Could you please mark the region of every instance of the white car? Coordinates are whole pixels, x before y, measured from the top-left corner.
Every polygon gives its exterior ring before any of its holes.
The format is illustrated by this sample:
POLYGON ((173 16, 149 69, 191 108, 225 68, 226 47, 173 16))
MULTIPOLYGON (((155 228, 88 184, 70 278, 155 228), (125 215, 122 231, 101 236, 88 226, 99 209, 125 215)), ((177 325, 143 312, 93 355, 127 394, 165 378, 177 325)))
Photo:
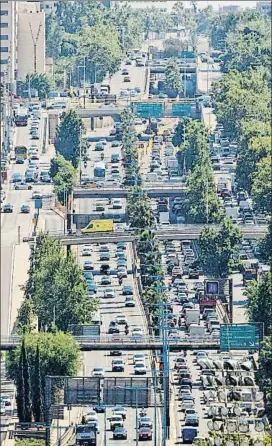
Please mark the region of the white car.
POLYGON ((0 415, 5 415, 6 412, 5 403, 1 402, 0 407, 0 415))
POLYGON ((139 327, 135 327, 132 329, 131 336, 136 337, 141 337, 143 336, 143 332, 141 328, 139 327))
POLYGON ((138 360, 142 360, 140 361, 145 362, 145 354, 141 353, 136 353, 135 355, 134 353, 133 359, 133 363, 134 363, 138 360))
POLYGON ((127 323, 127 317, 123 314, 116 316, 115 320, 117 324, 122 325, 126 325, 127 323))
POLYGON ((138 363, 134 365, 134 371, 135 375, 143 375, 147 373, 146 367, 144 363, 138 363))
POLYGON ((92 249, 89 247, 83 247, 82 252, 82 256, 91 256, 92 252, 92 249))
POLYGON ((113 209, 122 209, 122 201, 120 199, 117 199, 113 200, 113 209))
POLYGON ((104 369, 100 367, 96 367, 93 369, 92 376, 95 377, 104 377, 105 375, 104 369))
POLYGON ((107 298, 114 298, 116 295, 114 289, 110 288, 106 288, 104 292, 104 297, 107 298))
POLYGON ((32 190, 32 186, 28 183, 22 182, 18 183, 15 183, 14 188, 16 190, 32 190))

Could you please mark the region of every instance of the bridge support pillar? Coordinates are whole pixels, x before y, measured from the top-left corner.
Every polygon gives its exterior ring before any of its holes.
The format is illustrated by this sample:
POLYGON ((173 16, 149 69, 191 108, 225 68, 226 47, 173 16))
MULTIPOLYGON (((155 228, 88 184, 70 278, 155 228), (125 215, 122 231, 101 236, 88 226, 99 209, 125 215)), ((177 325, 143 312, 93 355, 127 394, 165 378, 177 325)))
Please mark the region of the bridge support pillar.
POLYGON ((91 131, 94 131, 95 127, 95 122, 93 117, 90 118, 90 123, 91 131))
POLYGON ((71 250, 71 245, 67 245, 67 256, 70 254, 71 250))

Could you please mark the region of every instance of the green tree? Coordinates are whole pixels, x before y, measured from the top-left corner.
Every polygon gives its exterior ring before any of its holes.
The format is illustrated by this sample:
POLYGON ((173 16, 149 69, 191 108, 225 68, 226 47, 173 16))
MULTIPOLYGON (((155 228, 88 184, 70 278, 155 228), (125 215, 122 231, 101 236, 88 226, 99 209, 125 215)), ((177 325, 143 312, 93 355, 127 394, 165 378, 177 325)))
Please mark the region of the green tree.
POLYGON ((42 73, 30 73, 26 75, 26 77, 25 81, 20 84, 19 90, 19 94, 23 97, 28 97, 29 91, 36 90, 38 93, 38 97, 41 98, 46 98, 52 88, 53 84, 53 82, 46 74, 42 73))
POLYGON ((237 252, 242 239, 242 234, 239 228, 235 225, 233 223, 231 219, 224 219, 219 229, 218 233, 213 229, 209 227, 205 227, 201 233, 199 240, 200 254, 200 258, 205 274, 217 278, 227 278, 231 272, 234 262, 234 254, 237 252))
POLYGON ((174 58, 170 58, 168 62, 166 67, 165 74, 165 81, 167 88, 169 91, 168 95, 176 97, 179 93, 182 87, 180 69, 179 70, 178 60, 174 58))
POLYGON ((32 420, 32 413, 31 392, 31 382, 29 364, 25 341, 25 336, 23 336, 21 349, 22 353, 21 359, 22 363, 20 370, 22 366, 23 379, 24 397, 24 419, 23 421, 27 422, 31 422, 32 420))
POLYGON ((209 134, 204 124, 196 120, 184 119, 179 124, 177 127, 175 137, 176 135, 175 142, 181 140, 181 145, 180 149, 177 154, 177 157, 179 161, 180 167, 185 167, 185 170, 193 170, 197 164, 201 163, 205 158, 208 162, 209 153, 208 144, 208 140, 209 134))
POLYGON ((43 393, 41 379, 41 371, 39 343, 38 345, 37 343, 36 352, 34 370, 33 382, 32 391, 33 398, 32 399, 32 406, 33 414, 35 422, 39 422, 43 420, 43 410, 42 397, 43 393))
MULTIPOLYGON (((71 334, 65 334, 61 332, 55 334, 42 332, 40 333, 33 333, 25 335, 24 340, 28 358, 30 377, 30 381, 34 382, 35 378, 37 362, 37 345, 39 345, 40 365, 40 380, 43 391, 43 400, 44 402, 45 380, 46 375, 55 376, 73 376, 77 374, 80 364, 80 352, 79 347, 71 334)), ((20 358, 22 355, 22 343, 17 348, 9 352, 7 359, 7 372, 9 377, 15 382, 18 394, 21 373, 20 372, 20 358)), ((32 390, 32 405, 36 395, 32 390)))
POLYGON ((247 285, 246 291, 248 298, 248 312, 249 320, 253 322, 260 322, 264 324, 264 334, 267 335, 269 334, 272 328, 272 273, 270 272, 264 275, 259 281, 252 281, 247 285))
POLYGON ((163 44, 164 48, 164 56, 167 58, 171 58, 175 57, 176 58, 180 56, 181 52, 183 49, 183 44, 181 40, 176 38, 168 38, 170 39, 166 39, 163 44))
POLYGON ((33 331, 35 328, 35 317, 33 305, 33 301, 29 298, 25 298, 21 306, 18 311, 18 314, 16 322, 16 328, 17 332, 22 334, 23 333, 29 331, 33 331))
POLYGON ((18 361, 16 385, 17 390, 16 395, 17 414, 18 416, 19 422, 24 422, 25 420, 25 390, 24 386, 23 365, 23 353, 21 348, 20 355, 18 361))
POLYGON ((191 120, 191 118, 186 117, 180 119, 175 129, 175 131, 174 135, 172 139, 172 142, 175 147, 180 147, 184 144, 186 137, 186 128, 189 123, 191 120))
POLYGON ((270 265, 272 271, 272 220, 271 217, 268 223, 268 232, 263 240, 261 240, 260 245, 260 253, 261 257, 264 262, 268 262, 270 265))
POLYGON ((127 205, 127 209, 128 217, 130 224, 132 228, 144 229, 152 227, 154 223, 154 217, 153 212, 151 206, 151 202, 146 193, 138 187, 132 188, 132 190, 128 198, 127 205))
POLYGON ((64 157, 67 161, 71 161, 73 166, 77 168, 80 154, 80 140, 83 135, 85 131, 82 119, 78 117, 77 113, 73 110, 69 110, 67 113, 63 113, 60 124, 57 129, 55 143, 55 148, 58 153, 64 157))
POLYGON ((74 255, 66 256, 64 250, 59 241, 51 238, 42 233, 37 237, 35 253, 33 257, 33 268, 29 270, 29 276, 24 292, 31 296, 34 310, 39 322, 39 328, 48 329, 53 322, 59 330, 67 331, 69 324, 82 324, 91 322, 93 313, 96 311, 98 303, 96 299, 92 299, 88 296, 86 282, 82 275, 82 271, 74 255))
POLYGON ((266 156, 268 157, 262 159, 257 165, 257 169, 253 176, 253 180, 252 195, 254 203, 254 207, 258 210, 270 214, 272 207, 272 195, 271 172, 271 156, 266 156))
MULTIPOLYGON (((260 349, 259 360, 258 359, 259 368, 257 372, 257 381, 260 388, 264 393, 264 399, 266 408, 266 412, 268 416, 270 423, 272 419, 272 331, 264 339, 262 344, 262 348, 260 349)), ((265 445, 270 446, 271 442, 271 438, 270 435, 267 435, 265 445)))
POLYGON ((58 199, 63 204, 65 200, 71 193, 73 188, 76 183, 77 175, 77 171, 73 166, 71 161, 67 161, 62 155, 58 154, 57 153, 57 157, 51 159, 50 173, 53 181, 54 187, 54 191, 56 192, 58 199))

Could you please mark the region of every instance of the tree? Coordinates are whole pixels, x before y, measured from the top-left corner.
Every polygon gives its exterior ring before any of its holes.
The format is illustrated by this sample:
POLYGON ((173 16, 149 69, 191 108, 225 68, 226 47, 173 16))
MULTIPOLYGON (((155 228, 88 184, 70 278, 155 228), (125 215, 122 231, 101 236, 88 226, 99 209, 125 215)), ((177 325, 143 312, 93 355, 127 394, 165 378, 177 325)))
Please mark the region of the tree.
POLYGON ((133 188, 132 192, 128 198, 127 207, 128 216, 130 224, 132 228, 144 229, 152 227, 154 223, 154 217, 153 212, 151 206, 151 201, 143 191, 139 188, 133 188))
POLYGON ((57 154, 55 158, 51 159, 50 173, 53 181, 54 186, 54 190, 56 193, 59 201, 62 203, 65 201, 71 193, 73 188, 76 183, 77 176, 77 172, 70 161, 65 160, 64 156, 57 154))
POLYGON ((166 58, 170 58, 175 57, 175 58, 179 57, 183 48, 183 44, 181 40, 176 38, 168 38, 170 39, 166 39, 163 44, 164 48, 164 55, 166 58))
POLYGON ((260 253, 261 257, 264 262, 268 262, 270 265, 272 271, 272 220, 271 217, 268 223, 268 232, 263 240, 261 240, 260 245, 260 253))
POLYGON ((29 93, 29 91, 31 92, 35 89, 38 93, 38 97, 41 98, 46 98, 52 88, 53 84, 53 82, 46 74, 42 73, 28 73, 24 82, 21 83, 19 90, 19 94, 23 97, 28 97, 29 93))
POLYGON ((172 142, 175 147, 179 147, 185 142, 186 134, 186 128, 188 124, 191 120, 191 118, 187 117, 180 119, 175 129, 175 131, 174 135, 172 139, 172 142))
POLYGON ((18 314, 16 322, 16 328, 17 332, 21 334, 28 331, 33 331, 35 328, 35 317, 33 305, 33 301, 29 298, 25 298, 21 306, 18 311, 18 314))
MULTIPOLYGON (((270 423, 272 419, 272 362, 272 331, 264 339, 262 344, 262 348, 260 350, 259 358, 258 362, 259 366, 257 373, 257 381, 260 388, 264 393, 264 400, 266 408, 266 412, 268 416, 270 423)), ((271 436, 268 440, 267 445, 268 446, 271 444, 271 436)))
POLYGON ((255 209, 256 209, 262 212, 271 213, 272 205, 272 196, 271 173, 271 156, 266 156, 268 157, 262 159, 257 165, 257 169, 253 176, 253 180, 252 195, 255 209))
POLYGON ((42 396, 43 393, 41 379, 40 359, 40 355, 39 344, 37 344, 36 351, 34 370, 33 383, 32 390, 32 394, 36 396, 33 399, 33 404, 32 408, 33 410, 33 414, 35 422, 39 422, 42 421, 43 417, 43 413, 42 396))
POLYGON ((209 227, 205 227, 201 233, 199 240, 200 254, 200 258, 205 274, 217 278, 227 278, 231 272, 234 262, 234 255, 238 249, 242 239, 242 234, 239 228, 235 225, 233 223, 231 219, 224 219, 219 229, 218 233, 213 229, 209 227))
POLYGON ((78 117, 77 113, 73 110, 70 110, 62 115, 60 124, 57 129, 55 143, 55 147, 56 151, 61 155, 68 161, 72 162, 73 167, 77 167, 78 165, 80 153, 80 146, 82 135, 84 134, 85 130, 82 119, 78 117))
POLYGON ((31 392, 31 383, 29 365, 28 357, 27 355, 25 342, 25 338, 23 335, 21 350, 22 351, 21 360, 22 363, 20 369, 22 370, 23 376, 24 399, 24 419, 23 421, 27 422, 31 422, 32 420, 32 413, 31 392))
POLYGON ((166 67, 165 74, 165 81, 166 85, 169 90, 168 96, 169 95, 171 95, 175 97, 178 95, 181 89, 182 84, 181 83, 181 76, 179 67, 178 62, 178 60, 174 58, 170 58, 168 62, 166 67))
POLYGON ((23 365, 23 357, 22 348, 21 350, 18 363, 17 374, 16 386, 17 390, 16 394, 17 414, 20 422, 24 422, 25 420, 25 390, 24 386, 23 365))
POLYGON ((180 122, 176 130, 176 135, 175 142, 180 140, 182 141, 182 145, 177 155, 179 162, 180 167, 186 170, 190 170, 194 169, 197 164, 203 161, 203 159, 208 159, 209 153, 208 144, 209 134, 204 124, 196 120, 191 120, 187 118, 180 122))
MULTIPOLYGON (((26 334, 24 338, 25 348, 27 352, 30 376, 30 381, 35 382, 35 376, 37 369, 37 345, 39 345, 40 378, 41 386, 43 390, 43 400, 44 402, 45 380, 46 375, 55 376, 72 376, 77 374, 80 364, 80 352, 79 347, 71 334, 65 334, 61 332, 55 334, 42 332, 36 333, 26 334)), ((17 396, 20 389, 20 379, 21 375, 20 370, 21 364, 20 357, 22 357, 22 343, 17 348, 9 352, 7 359, 7 372, 9 377, 15 382, 17 390, 17 396)), ((32 387, 31 397, 33 406, 37 395, 32 387)), ((17 402, 18 405, 18 397, 17 402)))
POLYGON ((259 281, 252 281, 247 285, 246 291, 248 298, 248 312, 249 320, 253 322, 259 322, 264 324, 264 334, 267 335, 269 334, 272 328, 272 273, 270 272, 264 275, 259 281))
POLYGON ((53 322, 59 330, 67 331, 69 324, 82 324, 91 322, 93 313, 96 311, 98 302, 96 299, 91 299, 88 295, 86 282, 82 275, 81 269, 74 255, 70 253, 67 257, 60 242, 47 236, 46 234, 41 233, 37 238, 36 243, 36 247, 32 262, 33 266, 29 271, 29 277, 25 287, 25 295, 31 296, 32 301, 35 314, 38 317, 39 327, 45 330, 49 328, 53 322))

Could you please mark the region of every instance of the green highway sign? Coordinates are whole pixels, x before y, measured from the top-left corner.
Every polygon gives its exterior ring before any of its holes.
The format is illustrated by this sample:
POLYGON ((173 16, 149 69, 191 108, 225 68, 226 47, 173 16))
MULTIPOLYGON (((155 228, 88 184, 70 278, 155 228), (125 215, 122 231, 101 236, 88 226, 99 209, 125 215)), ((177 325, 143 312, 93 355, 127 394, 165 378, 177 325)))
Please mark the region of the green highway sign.
POLYGON ((239 350, 256 350, 260 348, 260 345, 263 338, 263 333, 262 324, 255 324, 233 324, 232 325, 226 324, 220 326, 220 351, 239 350))
POLYGON ((150 118, 155 117, 153 118, 158 118, 163 116, 163 103, 133 103, 133 109, 135 114, 139 117, 146 118, 150 118))
POLYGON ((183 103, 173 103, 172 106, 172 115, 175 117, 191 116, 191 104, 183 103))

